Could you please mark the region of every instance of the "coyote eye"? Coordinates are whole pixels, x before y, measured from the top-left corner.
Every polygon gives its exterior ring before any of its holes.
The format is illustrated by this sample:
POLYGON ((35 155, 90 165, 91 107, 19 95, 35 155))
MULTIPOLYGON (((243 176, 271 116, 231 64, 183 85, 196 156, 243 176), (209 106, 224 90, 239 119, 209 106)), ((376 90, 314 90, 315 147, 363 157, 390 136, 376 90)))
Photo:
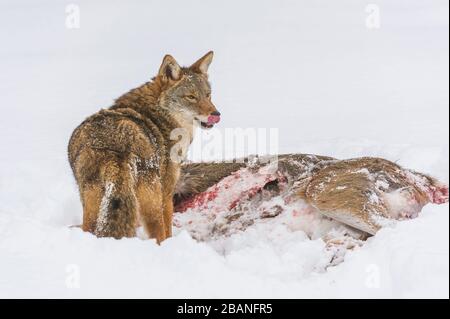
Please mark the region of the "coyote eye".
POLYGON ((211 97, 211 93, 209 91, 206 95, 206 98, 210 99, 209 98, 211 97))
POLYGON ((193 102, 197 100, 196 96, 192 95, 187 95, 184 97, 188 100, 193 102))

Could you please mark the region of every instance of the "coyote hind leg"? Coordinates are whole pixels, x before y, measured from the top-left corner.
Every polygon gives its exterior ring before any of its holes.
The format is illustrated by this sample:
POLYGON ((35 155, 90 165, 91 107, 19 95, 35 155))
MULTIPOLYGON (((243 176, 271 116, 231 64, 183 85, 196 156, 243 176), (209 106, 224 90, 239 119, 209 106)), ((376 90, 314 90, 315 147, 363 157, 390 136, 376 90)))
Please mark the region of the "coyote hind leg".
POLYGON ((100 185, 86 185, 81 192, 82 201, 83 207, 83 221, 81 227, 83 231, 94 233, 96 227, 99 210, 101 200, 103 193, 102 189, 100 185))
POLYGON ((139 211, 140 219, 149 238, 155 238, 159 244, 160 243, 167 238, 165 224, 164 225, 163 206, 163 199, 161 185, 156 182, 150 184, 142 182, 138 185, 136 194, 139 205, 139 211))

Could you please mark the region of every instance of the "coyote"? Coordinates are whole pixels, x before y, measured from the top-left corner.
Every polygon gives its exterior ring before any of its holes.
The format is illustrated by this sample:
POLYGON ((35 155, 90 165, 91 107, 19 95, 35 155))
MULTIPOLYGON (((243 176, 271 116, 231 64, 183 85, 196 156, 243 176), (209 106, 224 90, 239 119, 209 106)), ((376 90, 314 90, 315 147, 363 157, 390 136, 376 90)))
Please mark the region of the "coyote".
POLYGON ((173 207, 173 194, 180 172, 180 161, 186 153, 186 148, 192 141, 194 128, 200 126, 208 130, 220 121, 220 114, 211 101, 211 91, 207 72, 213 57, 212 50, 189 67, 181 67, 171 55, 165 55, 158 73, 152 80, 119 97, 109 109, 103 109, 83 121, 73 132, 69 142, 68 150, 69 162, 78 185, 83 208, 83 218, 82 229, 92 233, 99 237, 134 237, 137 225, 142 224, 148 236, 156 239, 158 243, 171 236, 173 207))

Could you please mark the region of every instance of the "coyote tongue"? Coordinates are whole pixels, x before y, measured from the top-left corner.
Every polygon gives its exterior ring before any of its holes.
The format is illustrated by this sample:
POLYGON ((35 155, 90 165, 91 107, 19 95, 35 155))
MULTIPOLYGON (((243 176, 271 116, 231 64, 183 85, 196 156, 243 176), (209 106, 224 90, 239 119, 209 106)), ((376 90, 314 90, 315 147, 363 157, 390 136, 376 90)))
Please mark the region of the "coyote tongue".
POLYGON ((208 125, 212 125, 218 123, 220 120, 220 115, 210 115, 209 117, 208 115, 207 123, 208 125))

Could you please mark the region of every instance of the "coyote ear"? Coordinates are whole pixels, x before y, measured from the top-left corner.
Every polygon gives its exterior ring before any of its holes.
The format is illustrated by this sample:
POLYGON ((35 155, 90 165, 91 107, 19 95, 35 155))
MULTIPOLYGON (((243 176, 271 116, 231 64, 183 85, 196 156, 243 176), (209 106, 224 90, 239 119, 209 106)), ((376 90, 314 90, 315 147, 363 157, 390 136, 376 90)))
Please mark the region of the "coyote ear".
POLYGON ((208 69, 213 57, 213 51, 209 51, 207 54, 202 57, 190 67, 190 68, 203 74, 207 74, 208 69))
POLYGON ((174 58, 170 55, 166 55, 164 58, 159 70, 158 75, 163 77, 163 79, 169 79, 176 80, 180 79, 181 75, 181 68, 174 58))

